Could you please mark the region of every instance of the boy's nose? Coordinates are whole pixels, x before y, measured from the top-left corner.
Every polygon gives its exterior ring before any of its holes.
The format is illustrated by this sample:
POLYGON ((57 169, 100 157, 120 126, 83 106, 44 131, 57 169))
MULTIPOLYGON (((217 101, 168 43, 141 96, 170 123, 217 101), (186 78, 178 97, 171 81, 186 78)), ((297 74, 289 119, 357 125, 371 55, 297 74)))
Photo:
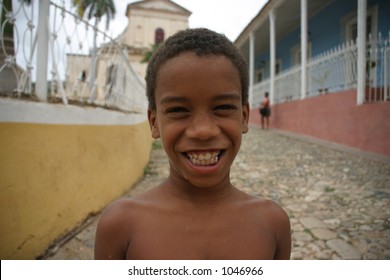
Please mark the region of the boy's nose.
POLYGON ((212 117, 208 116, 208 114, 200 114, 195 117, 194 117, 190 127, 187 128, 186 133, 188 137, 192 138, 196 138, 202 140, 207 140, 218 135, 220 129, 215 123, 212 117))

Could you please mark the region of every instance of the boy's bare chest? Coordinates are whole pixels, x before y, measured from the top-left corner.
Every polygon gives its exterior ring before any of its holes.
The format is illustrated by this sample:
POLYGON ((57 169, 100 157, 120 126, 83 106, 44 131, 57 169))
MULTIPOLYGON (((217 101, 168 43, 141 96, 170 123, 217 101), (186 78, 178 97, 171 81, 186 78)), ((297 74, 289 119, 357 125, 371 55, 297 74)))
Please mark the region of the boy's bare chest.
POLYGON ((226 213, 225 215, 213 213, 196 215, 183 213, 180 215, 168 215, 160 214, 155 217, 151 217, 145 216, 142 222, 138 222, 131 238, 130 245, 127 252, 127 257, 134 259, 271 259, 275 252, 275 240, 273 235, 268 231, 266 226, 261 220, 257 220, 252 217, 243 216, 238 213, 226 213))

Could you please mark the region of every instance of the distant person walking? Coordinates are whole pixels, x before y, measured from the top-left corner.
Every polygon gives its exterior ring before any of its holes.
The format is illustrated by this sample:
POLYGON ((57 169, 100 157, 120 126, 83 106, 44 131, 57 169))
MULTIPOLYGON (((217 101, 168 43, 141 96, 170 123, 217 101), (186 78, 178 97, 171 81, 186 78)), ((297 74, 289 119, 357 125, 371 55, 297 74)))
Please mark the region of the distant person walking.
POLYGON ((268 130, 269 126, 269 118, 271 114, 269 97, 269 93, 267 92, 265 93, 265 97, 264 99, 260 105, 259 111, 261 116, 261 123, 262 129, 267 128, 268 130))

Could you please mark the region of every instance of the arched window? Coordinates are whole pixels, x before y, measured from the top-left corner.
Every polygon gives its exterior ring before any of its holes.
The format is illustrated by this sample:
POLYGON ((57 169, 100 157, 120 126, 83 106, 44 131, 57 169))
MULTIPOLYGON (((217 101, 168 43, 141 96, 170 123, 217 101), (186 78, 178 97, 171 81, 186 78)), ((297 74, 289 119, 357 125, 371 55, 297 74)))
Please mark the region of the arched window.
POLYGON ((164 40, 164 30, 161 28, 157 28, 155 31, 155 44, 157 45, 163 42, 164 40))

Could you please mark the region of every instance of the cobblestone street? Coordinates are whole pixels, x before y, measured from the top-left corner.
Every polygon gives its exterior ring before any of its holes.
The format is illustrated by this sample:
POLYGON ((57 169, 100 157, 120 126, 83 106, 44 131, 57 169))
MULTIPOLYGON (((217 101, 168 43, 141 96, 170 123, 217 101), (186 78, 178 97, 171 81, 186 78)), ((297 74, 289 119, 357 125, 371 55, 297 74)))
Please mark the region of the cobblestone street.
MULTIPOLYGON (((377 161, 348 152, 338 150, 328 146, 302 140, 271 130, 263 130, 252 126, 249 133, 244 136, 242 147, 232 168, 231 176, 233 184, 253 195, 272 199, 279 203, 286 211, 290 217, 292 229, 292 259, 390 259, 390 164, 382 161, 377 161)), ((93 247, 97 216, 89 220, 77 234, 64 244, 58 243, 46 259, 93 259, 93 247)), ((134 195, 158 184, 168 173, 168 164, 163 150, 157 142, 154 146, 150 163, 144 178, 131 189, 127 196, 134 195)))

